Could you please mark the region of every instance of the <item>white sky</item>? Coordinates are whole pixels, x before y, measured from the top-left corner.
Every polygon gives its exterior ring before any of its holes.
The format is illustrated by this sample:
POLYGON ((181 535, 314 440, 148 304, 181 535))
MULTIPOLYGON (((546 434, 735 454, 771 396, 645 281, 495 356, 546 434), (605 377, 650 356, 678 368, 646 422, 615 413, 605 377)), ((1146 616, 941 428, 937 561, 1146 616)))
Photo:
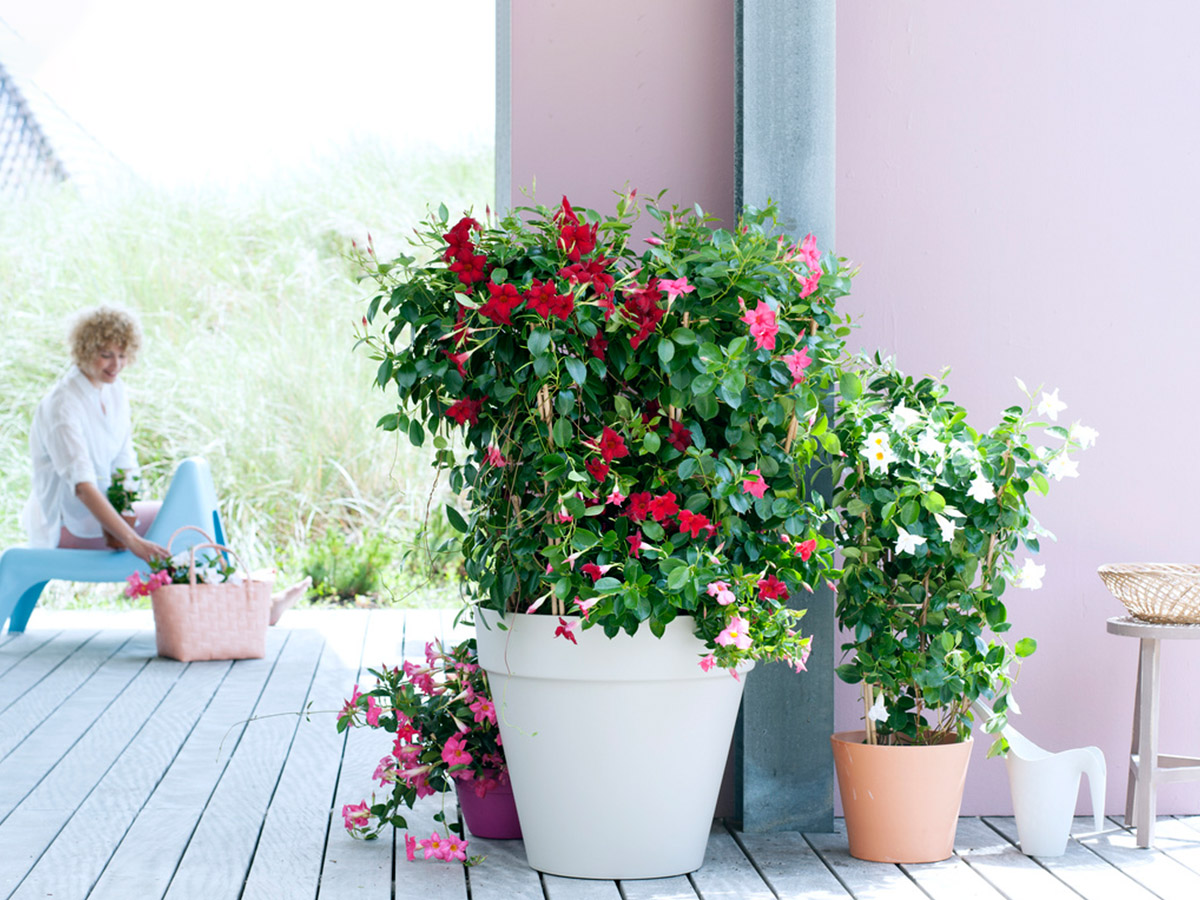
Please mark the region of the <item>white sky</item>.
POLYGON ((232 183, 300 163, 351 140, 370 137, 400 147, 425 143, 451 147, 491 143, 494 130, 494 0, 358 0, 343 4, 317 0, 0 0, 0 63, 33 83, 115 156, 145 178, 163 184, 186 184, 213 180, 232 183))

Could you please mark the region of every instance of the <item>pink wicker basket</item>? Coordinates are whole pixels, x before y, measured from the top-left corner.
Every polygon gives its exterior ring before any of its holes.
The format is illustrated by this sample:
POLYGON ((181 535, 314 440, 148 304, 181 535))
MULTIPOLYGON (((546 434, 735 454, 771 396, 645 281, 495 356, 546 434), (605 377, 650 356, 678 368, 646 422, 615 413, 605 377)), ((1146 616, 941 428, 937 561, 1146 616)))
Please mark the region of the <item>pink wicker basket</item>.
MULTIPOLYGON (((233 553, 229 548, 215 543, 202 530, 185 525, 171 537, 172 542, 181 531, 189 529, 198 531, 209 539, 190 548, 189 583, 166 585, 152 592, 151 597, 158 655, 184 661, 262 658, 265 654, 266 635, 271 607, 271 582, 247 579, 240 584, 196 582, 195 555, 196 549, 207 548, 233 553)), ((234 552, 234 557, 245 572, 245 567, 234 552)))

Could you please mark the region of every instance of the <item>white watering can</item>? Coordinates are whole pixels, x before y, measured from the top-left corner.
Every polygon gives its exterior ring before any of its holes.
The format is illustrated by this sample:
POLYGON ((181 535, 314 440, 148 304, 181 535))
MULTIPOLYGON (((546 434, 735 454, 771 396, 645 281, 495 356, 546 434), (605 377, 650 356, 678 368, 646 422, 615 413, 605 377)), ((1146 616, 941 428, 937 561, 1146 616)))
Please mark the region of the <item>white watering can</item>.
MULTIPOLYGON (((1102 831, 1106 790, 1106 763, 1102 751, 1094 746, 1050 753, 1023 736, 1009 723, 1001 731, 1010 748, 1005 757, 1021 852, 1031 856, 1055 857, 1064 855, 1074 816, 1081 775, 1088 775, 1096 831, 1102 831)), ((984 720, 993 714, 981 701, 975 701, 975 710, 984 720)))

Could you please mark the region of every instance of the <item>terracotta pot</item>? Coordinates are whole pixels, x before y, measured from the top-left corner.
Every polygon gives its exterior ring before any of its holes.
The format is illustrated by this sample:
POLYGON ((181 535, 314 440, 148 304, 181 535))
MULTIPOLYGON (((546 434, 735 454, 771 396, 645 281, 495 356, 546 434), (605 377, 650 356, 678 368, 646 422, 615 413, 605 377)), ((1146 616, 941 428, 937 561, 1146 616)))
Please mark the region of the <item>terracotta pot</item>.
POLYGON ((958 817, 973 740, 933 746, 889 746, 864 744, 865 731, 832 734, 831 742, 842 801, 851 856, 863 860, 892 863, 919 863, 943 860, 952 855, 958 817))

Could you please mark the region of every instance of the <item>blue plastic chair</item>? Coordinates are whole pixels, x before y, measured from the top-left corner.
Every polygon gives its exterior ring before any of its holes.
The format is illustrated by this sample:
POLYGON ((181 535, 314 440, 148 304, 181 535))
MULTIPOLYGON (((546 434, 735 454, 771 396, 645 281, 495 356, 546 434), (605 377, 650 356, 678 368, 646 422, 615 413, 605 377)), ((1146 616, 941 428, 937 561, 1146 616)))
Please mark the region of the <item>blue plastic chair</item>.
MULTIPOLYGON (((123 582, 136 570, 148 575, 148 565, 128 551, 33 548, 19 545, 0 553, 0 631, 7 619, 9 632, 23 632, 30 616, 47 582, 52 579, 94 583, 123 582)), ((225 544, 225 537, 219 514, 210 468, 204 458, 192 457, 182 461, 177 468, 158 515, 146 535, 147 539, 165 545, 177 529, 185 525, 197 526, 215 537, 217 544, 225 544)), ((176 541, 172 551, 184 550, 203 539, 196 532, 184 532, 176 541)))

